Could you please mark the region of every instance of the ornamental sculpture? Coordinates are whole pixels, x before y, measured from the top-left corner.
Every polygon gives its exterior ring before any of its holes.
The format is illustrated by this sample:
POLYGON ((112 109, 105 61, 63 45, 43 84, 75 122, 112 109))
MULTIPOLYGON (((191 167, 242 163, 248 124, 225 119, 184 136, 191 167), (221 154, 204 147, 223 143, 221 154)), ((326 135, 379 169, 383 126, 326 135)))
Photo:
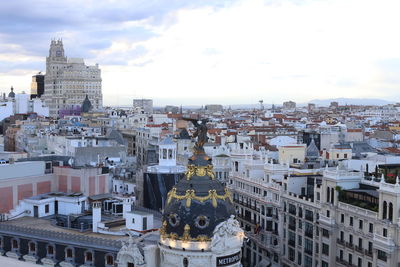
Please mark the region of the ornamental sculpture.
POLYGON ((192 122, 196 129, 192 136, 193 138, 197 137, 197 140, 194 147, 194 154, 205 154, 203 146, 208 140, 207 134, 208 130, 206 123, 208 122, 208 119, 202 119, 199 124, 199 120, 187 118, 182 119, 188 121, 192 122))

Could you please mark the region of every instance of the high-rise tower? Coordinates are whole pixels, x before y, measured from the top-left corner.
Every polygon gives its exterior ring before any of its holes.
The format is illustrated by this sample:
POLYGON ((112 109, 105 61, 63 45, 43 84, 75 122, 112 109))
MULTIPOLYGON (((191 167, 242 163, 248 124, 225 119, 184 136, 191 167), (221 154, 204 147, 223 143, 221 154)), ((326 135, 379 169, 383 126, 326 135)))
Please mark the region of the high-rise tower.
POLYGON ((82 58, 68 58, 65 56, 63 44, 62 40, 52 40, 50 46, 49 55, 46 59, 46 73, 44 81, 45 87, 43 98, 50 110, 50 116, 54 117, 58 117, 60 111, 80 107, 86 96, 87 95, 95 111, 102 108, 102 104, 101 71, 97 64, 93 66, 87 66, 82 58))

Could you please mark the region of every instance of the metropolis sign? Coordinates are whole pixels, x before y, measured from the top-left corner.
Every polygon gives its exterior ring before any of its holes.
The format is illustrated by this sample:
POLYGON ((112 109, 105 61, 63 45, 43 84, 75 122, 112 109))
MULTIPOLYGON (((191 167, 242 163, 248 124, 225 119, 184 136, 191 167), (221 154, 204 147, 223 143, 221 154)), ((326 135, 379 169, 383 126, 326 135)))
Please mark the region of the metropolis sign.
POLYGON ((239 262, 241 258, 240 255, 240 251, 236 253, 231 255, 221 257, 217 257, 216 260, 217 265, 215 266, 228 266, 233 264, 239 262))

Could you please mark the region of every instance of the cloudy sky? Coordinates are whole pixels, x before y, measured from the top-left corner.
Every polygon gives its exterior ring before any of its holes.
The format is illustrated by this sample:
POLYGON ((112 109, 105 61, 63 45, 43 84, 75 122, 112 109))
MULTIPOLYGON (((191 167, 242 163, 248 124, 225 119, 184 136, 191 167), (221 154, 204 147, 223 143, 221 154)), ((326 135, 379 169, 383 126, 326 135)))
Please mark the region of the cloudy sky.
POLYGON ((198 0, 77 0, 64 1, 43 0, 2 1, 0 8, 0 92, 8 91, 12 84, 17 92, 30 90, 31 76, 40 70, 45 71, 45 59, 52 38, 62 38, 66 55, 70 57, 82 57, 90 64, 99 63, 102 70, 104 101, 106 105, 128 105, 133 98, 154 98, 156 105, 175 104, 205 104, 210 103, 233 104, 256 103, 261 98, 266 103, 280 103, 288 99, 303 102, 318 98, 350 97, 365 98, 377 98, 400 101, 400 15, 400 0, 371 1, 367 0, 252 0, 242 1, 198 0))

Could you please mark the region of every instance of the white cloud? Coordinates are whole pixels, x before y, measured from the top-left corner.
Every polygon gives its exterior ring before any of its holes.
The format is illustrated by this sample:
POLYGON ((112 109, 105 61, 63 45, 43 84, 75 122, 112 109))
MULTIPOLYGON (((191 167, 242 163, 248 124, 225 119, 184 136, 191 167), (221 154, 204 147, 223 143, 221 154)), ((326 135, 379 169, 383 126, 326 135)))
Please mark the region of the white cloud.
POLYGON ((92 60, 99 63, 103 72, 103 91, 106 104, 130 104, 133 97, 148 97, 156 99, 156 104, 186 104, 189 98, 191 104, 222 103, 255 103, 260 99, 264 99, 265 103, 278 103, 284 100, 291 99, 301 102, 316 98, 341 97, 379 97, 393 100, 398 86, 397 81, 389 80, 376 63, 385 59, 400 58, 400 38, 397 32, 400 19, 397 13, 400 7, 400 2, 393 0, 372 1, 366 0, 308 1, 298 5, 288 1, 278 1, 274 4, 266 4, 263 0, 240 1, 232 6, 220 9, 206 8, 174 10, 169 16, 174 23, 153 25, 150 20, 132 21, 124 22, 120 27, 128 32, 126 38, 113 40, 112 45, 106 49, 93 51, 96 56, 92 60), (157 35, 144 41, 130 41, 129 29, 139 26, 151 31, 157 35), (127 65, 109 64, 101 64, 112 59, 124 60, 127 65), (144 48, 146 53, 134 53, 139 48, 144 48))

